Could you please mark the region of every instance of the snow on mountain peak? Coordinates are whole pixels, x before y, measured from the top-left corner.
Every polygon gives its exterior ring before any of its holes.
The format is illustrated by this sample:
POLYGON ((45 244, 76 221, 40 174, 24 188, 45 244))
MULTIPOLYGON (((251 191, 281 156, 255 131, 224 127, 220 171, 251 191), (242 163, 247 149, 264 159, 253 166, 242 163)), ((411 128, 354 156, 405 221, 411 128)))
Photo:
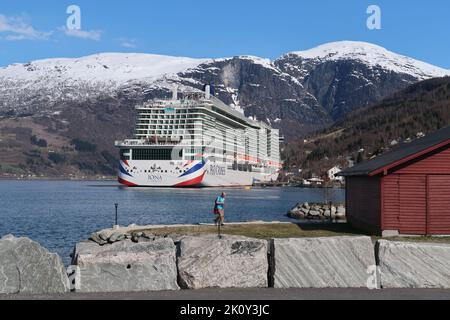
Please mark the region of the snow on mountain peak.
POLYGON ((268 69, 272 69, 274 70, 276 69, 273 64, 273 63, 270 59, 258 57, 256 56, 246 55, 245 55, 237 57, 243 60, 247 60, 252 62, 253 63, 258 64, 268 69))
MULTIPOLYGON (((310 50, 290 53, 276 61, 253 56, 240 56, 232 58, 202 59, 133 53, 101 53, 79 58, 62 58, 39 60, 21 64, 14 64, 0 69, 0 107, 21 106, 25 108, 36 106, 45 101, 50 104, 55 101, 82 100, 92 97, 112 95, 125 91, 138 94, 150 88, 169 89, 175 84, 188 88, 199 87, 209 78, 201 78, 198 74, 214 76, 216 74, 208 74, 211 70, 222 69, 218 77, 225 86, 238 90, 241 79, 240 70, 231 64, 224 63, 236 58, 264 68, 271 71, 281 79, 302 88, 304 79, 314 66, 326 61, 359 60, 370 68, 381 68, 393 72, 411 75, 415 79, 405 79, 405 84, 419 80, 450 75, 450 71, 391 52, 381 47, 369 43, 344 41, 326 44, 310 50), (286 58, 293 57, 295 61, 284 61, 282 66, 277 63, 286 58), (188 70, 197 70, 190 75, 188 70)), ((249 86, 260 86, 253 79, 249 86)), ((233 91, 233 95, 240 94, 233 91)))
POLYGON ((382 47, 374 44, 364 42, 348 41, 338 41, 324 44, 311 49, 305 51, 301 51, 293 52, 292 53, 300 56, 306 58, 314 59, 315 58, 327 58, 336 57, 341 58, 346 56, 353 57, 359 55, 365 55, 370 52, 377 52, 385 54, 389 54, 389 51, 382 47))
MULTIPOLYGON (((50 82, 68 80, 91 82, 113 83, 118 85, 135 80, 156 80, 197 67, 202 64, 231 59, 200 59, 166 56, 151 54, 125 53, 101 53, 79 58, 62 58, 39 60, 23 64, 14 64, 0 69, 0 79, 14 81, 40 82, 44 80, 50 82)), ((344 60, 359 60, 372 67, 381 67, 395 72, 409 74, 421 80, 450 75, 450 71, 404 56, 396 54, 376 45, 363 42, 342 41, 325 44, 309 50, 292 52, 284 56, 294 56, 304 59, 318 62, 344 60)), ((241 56, 237 58, 250 61, 276 71, 280 72, 271 60, 253 56, 241 56)))
POLYGON ((211 60, 205 59, 198 59, 157 55, 151 54, 123 53, 102 53, 79 58, 61 58, 40 60, 22 64, 15 64, 4 68, 0 68, 0 78, 8 79, 36 81, 44 77, 56 79, 59 77, 88 81, 106 81, 115 82, 119 84, 130 80, 149 79, 156 79, 171 74, 175 74, 197 66, 211 60))
POLYGON ((382 47, 371 43, 351 41, 342 41, 324 44, 310 50, 293 52, 287 54, 310 60, 328 61, 349 60, 359 60, 373 67, 379 67, 399 73, 409 74, 422 80, 434 77, 441 77, 450 75, 450 70, 443 69, 421 61, 389 51, 382 47))

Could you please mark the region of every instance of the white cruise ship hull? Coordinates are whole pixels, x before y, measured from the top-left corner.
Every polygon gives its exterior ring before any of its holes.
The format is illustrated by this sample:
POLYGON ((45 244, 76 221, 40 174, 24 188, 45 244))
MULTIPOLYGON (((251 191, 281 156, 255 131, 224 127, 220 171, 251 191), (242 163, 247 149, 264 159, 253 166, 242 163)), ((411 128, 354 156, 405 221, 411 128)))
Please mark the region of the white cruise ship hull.
POLYGON ((230 187, 251 186, 258 182, 269 182, 278 180, 278 172, 271 173, 238 171, 228 169, 224 164, 216 163, 210 163, 199 161, 178 162, 166 161, 120 161, 119 182, 124 185, 131 187, 172 187, 176 188, 217 187, 230 187))

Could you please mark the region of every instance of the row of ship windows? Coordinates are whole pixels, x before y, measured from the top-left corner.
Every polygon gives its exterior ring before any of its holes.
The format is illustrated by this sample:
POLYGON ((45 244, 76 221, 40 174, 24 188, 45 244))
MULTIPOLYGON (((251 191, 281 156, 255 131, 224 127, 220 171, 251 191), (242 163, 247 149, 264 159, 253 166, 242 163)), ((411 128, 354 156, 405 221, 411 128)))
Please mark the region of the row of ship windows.
POLYGON ((172 171, 164 170, 153 169, 147 170, 143 170, 133 169, 131 170, 127 169, 126 171, 129 173, 156 173, 154 172, 161 173, 170 173, 168 172, 175 174, 181 174, 187 172, 187 170, 170 170, 172 171))
MULTIPOLYGON (((195 120, 174 120, 158 121, 154 121, 140 120, 138 123, 137 129, 149 129, 149 127, 160 129, 169 129, 170 125, 173 129, 185 128, 191 129, 198 128, 196 129, 205 128, 217 129, 217 127, 215 126, 204 125, 202 122, 198 122, 195 120)), ((271 140, 279 140, 269 134, 266 136, 266 140, 258 136, 257 132, 251 135, 253 136, 246 138, 255 141, 267 141, 269 144, 271 140)), ((226 130, 223 134, 225 135, 226 130)))
POLYGON ((167 122, 170 121, 182 121, 180 122, 189 121, 194 121, 192 120, 200 121, 204 122, 208 120, 202 117, 157 117, 139 116, 137 119, 137 121, 163 121, 167 122))
MULTIPOLYGON (((134 149, 133 154, 133 160, 176 160, 169 158, 173 151, 154 151, 158 149, 155 149, 142 149, 146 151, 136 151, 140 149, 134 149), (164 152, 168 152, 170 154, 167 154, 164 152), (147 154, 145 155, 140 155, 138 154, 147 154), (160 155, 165 154, 165 156, 160 155)), ((227 146, 219 147, 220 146, 211 147, 208 154, 213 154, 217 155, 220 154, 227 155, 237 154, 237 150, 241 150, 244 151, 244 147, 239 147, 230 145, 230 148, 225 147, 227 146)), ((273 155, 279 155, 279 152, 271 152, 270 150, 262 152, 260 150, 259 152, 252 148, 245 149, 245 153, 251 155, 256 158, 259 156, 261 158, 269 157, 269 159, 273 155)), ((205 153, 200 149, 186 149, 184 152, 194 154, 205 153)), ((129 151, 123 151, 122 149, 122 154, 129 154, 129 151)), ((199 140, 199 144, 203 144, 201 140, 199 140)), ((159 149, 160 150, 172 150, 170 149, 159 149)), ((182 153, 179 156, 180 160, 182 157, 182 153)), ((128 156, 128 158, 122 160, 130 160, 128 156)), ((192 160, 198 160, 196 159, 189 159, 192 160)))
MULTIPOLYGON (((187 170, 172 170, 152 169, 146 170, 130 169, 125 170, 129 173, 155 173, 153 172, 163 173, 182 174, 187 172, 187 170)), ((245 164, 235 164, 227 167, 228 169, 229 170, 245 172, 253 172, 253 168, 251 165, 245 164)))
POLYGON ((132 153, 133 159, 134 160, 179 160, 183 158, 183 151, 181 150, 167 149, 134 149, 132 153))
POLYGON ((205 132, 200 127, 192 126, 152 126, 144 125, 140 125, 135 127, 135 130, 141 130, 154 131, 159 130, 157 131, 166 130, 164 131, 180 130, 192 131, 205 132))
POLYGON ((189 130, 191 131, 187 132, 182 129, 182 130, 177 132, 172 130, 170 131, 148 131, 138 130, 134 133, 137 135, 144 135, 142 136, 151 135, 160 135, 171 136, 175 134, 191 135, 197 133, 195 132, 199 133, 199 136, 201 136, 199 131, 195 131, 189 130))
MULTIPOLYGON (((183 153, 189 153, 193 155, 205 153, 204 152, 203 148, 180 149, 170 148, 165 148, 163 149, 133 149, 132 156, 132 160, 149 160, 176 161, 183 160, 183 153)), ((247 167, 243 164, 238 164, 237 162, 227 158, 226 154, 222 157, 220 154, 218 157, 216 152, 212 152, 213 155, 209 157, 209 161, 216 162, 217 160, 225 162, 234 163, 232 169, 238 168, 235 170, 243 171, 247 171, 247 167)), ((121 160, 131 160, 130 153, 130 149, 122 149, 120 153, 121 160)), ((185 158, 187 158, 190 160, 202 160, 202 156, 189 156, 185 158)), ((235 153, 234 158, 237 157, 235 153)))
POLYGON ((176 125, 193 124, 202 125, 204 124, 200 121, 202 120, 158 120, 160 121, 152 120, 153 121, 147 120, 140 120, 136 123, 140 124, 144 124, 161 125, 176 125))
MULTIPOLYGON (((173 170, 151 169, 147 170, 129 169, 125 170, 129 173, 155 173, 153 172, 163 173, 182 174, 187 172, 187 170, 178 170, 180 169, 173 170)), ((231 166, 227 166, 228 170, 238 171, 243 172, 253 172, 253 166, 248 164, 234 164, 231 166)))
MULTIPOLYGON (((258 151, 262 153, 273 151, 277 150, 268 150, 247 145, 246 146, 238 144, 230 140, 223 143, 219 143, 210 139, 210 137, 206 137, 200 134, 195 134, 191 136, 189 134, 185 134, 180 132, 172 131, 164 131, 164 137, 162 134, 163 131, 157 133, 162 140, 161 143, 163 143, 164 139, 168 137, 172 137, 180 133, 180 142, 184 141, 188 141, 194 145, 207 145, 211 148, 222 148, 228 150, 233 150, 233 148, 240 150, 245 150, 249 153, 258 153, 258 151)), ((148 134, 147 131, 136 131, 136 139, 147 139, 149 134, 151 136, 155 135, 155 131, 150 131, 148 134)))
MULTIPOLYGON (((148 130, 148 127, 144 126, 138 126, 135 131, 135 135, 169 135, 176 134, 191 135, 195 135, 203 137, 217 137, 217 135, 213 135, 205 134, 204 130, 197 128, 173 128, 171 131, 166 128, 151 128, 154 130, 148 130)), ((232 137, 228 138, 222 138, 225 142, 231 143, 234 141, 242 141, 242 138, 238 139, 232 137)), ((247 140, 246 143, 248 145, 256 145, 258 141, 251 140, 247 140)))
POLYGON ((184 112, 180 112, 172 113, 174 112, 169 113, 165 113, 151 112, 146 111, 142 112, 138 112, 139 116, 154 117, 168 117, 172 118, 177 117, 184 117, 182 118, 189 117, 211 117, 204 114, 205 113, 194 112, 190 112, 188 113, 184 112))
POLYGON ((170 108, 162 108, 160 109, 154 108, 146 110, 141 110, 141 112, 145 112, 149 113, 158 114, 177 113, 177 114, 188 113, 193 113, 200 112, 200 110, 195 108, 183 109, 173 109, 169 107, 170 108))
MULTIPOLYGON (((199 112, 199 110, 194 109, 192 110, 188 110, 191 114, 187 114, 186 110, 176 110, 176 114, 171 113, 167 114, 164 110, 152 110, 149 114, 148 112, 139 114, 139 119, 144 119, 163 120, 186 119, 191 119, 195 118, 204 119, 210 119, 211 121, 215 120, 212 117, 199 112), (192 113, 197 113, 193 115, 192 113)), ((268 138, 271 137, 271 133, 267 132, 268 138)), ((222 112, 219 110, 213 110, 220 113, 222 112)))
POLYGON ((192 129, 203 130, 201 126, 201 125, 194 124, 192 125, 162 125, 164 124, 158 125, 148 125, 143 124, 145 125, 138 125, 137 124, 136 129, 147 129, 147 130, 164 129, 168 130, 175 129, 192 129))
MULTIPOLYGON (((229 164, 227 167, 230 170, 248 172, 253 172, 253 165, 249 163, 238 163, 230 159, 224 159, 220 157, 208 157, 208 161, 212 163, 217 163, 217 162, 229 164)), ((150 157, 133 157, 133 160, 141 161, 145 160, 152 161, 179 161, 182 159, 168 159, 164 157, 158 157, 152 156, 150 157)), ((184 160, 196 161, 200 161, 204 159, 201 157, 193 156, 189 156, 184 160)), ((130 156, 122 156, 121 159, 124 160, 130 160, 130 156)), ((128 169, 127 172, 131 172, 128 169)), ((186 172, 186 170, 183 171, 186 172)))

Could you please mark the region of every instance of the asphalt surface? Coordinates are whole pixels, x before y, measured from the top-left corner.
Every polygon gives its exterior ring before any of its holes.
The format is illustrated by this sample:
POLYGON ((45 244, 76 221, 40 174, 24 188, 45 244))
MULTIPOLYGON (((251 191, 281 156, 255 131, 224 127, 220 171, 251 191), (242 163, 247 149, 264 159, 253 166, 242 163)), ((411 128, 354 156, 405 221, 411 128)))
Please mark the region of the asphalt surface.
POLYGON ((342 289, 289 289, 285 290, 273 289, 215 289, 193 290, 186 290, 166 292, 120 293, 97 293, 91 294, 75 293, 71 293, 59 295, 0 295, 0 300, 200 300, 223 301, 250 300, 254 301, 261 300, 364 300, 450 300, 450 290, 432 289, 387 289, 379 290, 357 289, 342 289))

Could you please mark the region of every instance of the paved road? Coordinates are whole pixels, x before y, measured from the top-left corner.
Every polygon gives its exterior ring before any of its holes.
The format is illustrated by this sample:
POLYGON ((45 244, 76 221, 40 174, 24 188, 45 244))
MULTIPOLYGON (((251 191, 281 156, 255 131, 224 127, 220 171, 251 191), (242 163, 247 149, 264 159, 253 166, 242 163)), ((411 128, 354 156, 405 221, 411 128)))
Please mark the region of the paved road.
POLYGON ((438 289, 426 290, 411 289, 381 290, 353 289, 290 289, 286 290, 270 289, 206 289, 204 290, 184 290, 172 292, 123 293, 93 294, 78 294, 72 293, 61 295, 37 295, 33 296, 25 295, 15 295, 5 296, 0 295, 0 300, 111 300, 220 300, 324 300, 450 300, 450 290, 442 290, 438 289))

